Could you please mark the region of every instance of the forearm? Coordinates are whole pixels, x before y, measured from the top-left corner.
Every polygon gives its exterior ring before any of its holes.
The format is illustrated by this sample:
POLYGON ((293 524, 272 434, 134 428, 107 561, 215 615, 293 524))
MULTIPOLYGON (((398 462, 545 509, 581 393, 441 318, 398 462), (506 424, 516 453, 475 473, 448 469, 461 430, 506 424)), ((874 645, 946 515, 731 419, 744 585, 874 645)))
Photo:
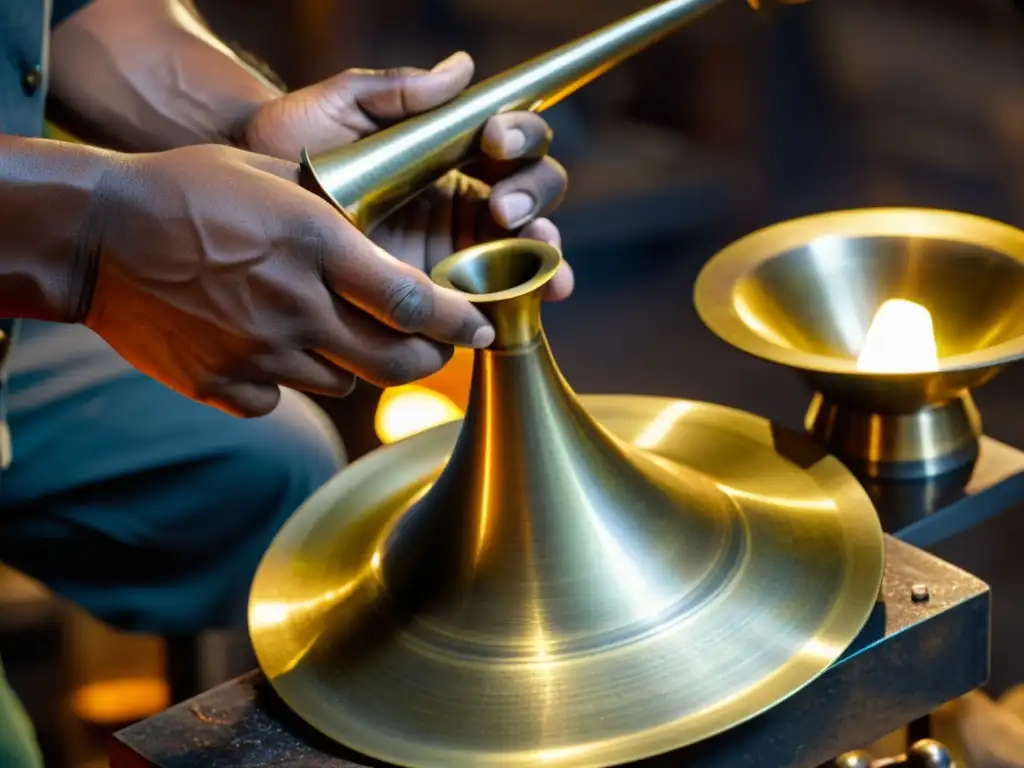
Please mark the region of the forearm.
POLYGON ((103 198, 106 183, 121 162, 115 153, 60 142, 0 136, 0 308, 0 317, 72 322, 81 321, 87 312, 92 277, 89 265, 96 261, 89 249, 95 247, 101 233, 92 230, 97 206, 103 198))
POLYGON ((218 39, 201 21, 187 0, 95 0, 56 28, 51 39, 51 100, 55 117, 66 128, 87 141, 126 150, 149 151, 201 143, 236 143, 242 126, 255 109, 281 92, 218 39))

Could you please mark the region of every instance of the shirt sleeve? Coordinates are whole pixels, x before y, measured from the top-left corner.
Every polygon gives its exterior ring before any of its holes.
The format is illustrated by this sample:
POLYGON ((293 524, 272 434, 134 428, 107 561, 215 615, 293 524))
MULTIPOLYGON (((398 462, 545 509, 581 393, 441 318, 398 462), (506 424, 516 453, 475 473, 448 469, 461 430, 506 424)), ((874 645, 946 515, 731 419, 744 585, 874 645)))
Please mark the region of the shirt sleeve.
POLYGON ((52 0, 51 29, 55 28, 62 22, 71 16, 83 7, 91 2, 91 0, 52 0))

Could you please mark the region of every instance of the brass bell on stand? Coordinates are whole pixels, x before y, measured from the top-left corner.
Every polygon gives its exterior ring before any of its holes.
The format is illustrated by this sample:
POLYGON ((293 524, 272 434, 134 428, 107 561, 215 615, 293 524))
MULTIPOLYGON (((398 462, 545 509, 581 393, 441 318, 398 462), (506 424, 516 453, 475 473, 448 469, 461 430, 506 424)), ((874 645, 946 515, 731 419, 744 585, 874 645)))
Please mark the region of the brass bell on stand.
POLYGON ((432 278, 478 305, 496 328, 496 343, 477 354, 466 418, 397 442, 357 461, 318 492, 281 531, 259 568, 252 591, 249 624, 258 659, 273 688, 304 720, 335 740, 372 757, 405 766, 609 766, 658 754, 707 738, 771 708, 822 673, 853 642, 875 605, 883 568, 882 532, 870 499, 850 473, 809 439, 752 415, 719 406, 653 397, 575 395, 558 370, 541 327, 542 292, 562 262, 557 250, 540 242, 509 240, 473 247, 439 264, 432 278))

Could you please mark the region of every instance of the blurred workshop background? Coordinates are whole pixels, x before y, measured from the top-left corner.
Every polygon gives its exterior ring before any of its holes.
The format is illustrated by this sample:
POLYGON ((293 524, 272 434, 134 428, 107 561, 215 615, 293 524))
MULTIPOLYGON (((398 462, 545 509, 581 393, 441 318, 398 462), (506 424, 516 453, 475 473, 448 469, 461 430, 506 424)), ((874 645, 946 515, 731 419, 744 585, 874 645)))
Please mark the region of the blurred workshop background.
MULTIPOLYGON (((546 309, 546 323, 555 352, 571 384, 580 392, 654 393, 725 403, 798 427, 809 396, 799 381, 778 368, 747 358, 712 337, 694 314, 690 296, 697 272, 716 250, 741 234, 785 218, 837 208, 876 205, 920 205, 959 209, 1024 226, 1024 17, 1007 2, 960 0, 818 0, 765 17, 735 0, 548 112, 556 133, 553 151, 570 171, 570 194, 557 219, 563 230, 566 254, 575 266, 578 286, 573 300, 546 309)), ((644 0, 197 0, 218 33, 264 58, 293 89, 351 67, 430 66, 458 48, 472 53, 483 77, 637 9, 644 0)), ((153 638, 117 636, 15 574, 4 572, 0 582, 0 655, 36 722, 52 766, 104 766, 104 737, 110 730, 159 710, 170 701, 238 674, 253 665, 243 637, 153 638)), ((1024 681, 1024 627, 1023 515, 1010 513, 943 546, 937 553, 995 585, 993 692, 1024 681)), ((976 394, 990 436, 1024 447, 1024 367, 1016 367, 976 394)), ((379 392, 363 385, 348 400, 323 403, 340 427, 353 457, 364 453, 401 425, 378 417, 379 392)), ((459 372, 454 368, 443 388, 458 402, 459 372)))

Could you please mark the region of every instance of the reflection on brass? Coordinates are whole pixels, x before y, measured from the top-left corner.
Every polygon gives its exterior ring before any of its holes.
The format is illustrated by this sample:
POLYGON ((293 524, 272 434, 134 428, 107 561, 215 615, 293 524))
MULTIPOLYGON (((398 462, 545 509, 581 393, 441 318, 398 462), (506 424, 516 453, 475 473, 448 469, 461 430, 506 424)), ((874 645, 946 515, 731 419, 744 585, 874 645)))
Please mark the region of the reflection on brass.
POLYGON ((907 756, 907 768, 955 768, 955 763, 949 749, 939 742, 932 739, 925 739, 914 744, 907 756))
POLYGON ((770 8, 776 5, 798 5, 807 2, 807 0, 747 0, 748 5, 754 10, 760 10, 764 8, 770 8))
POLYGON ((704 268, 695 287, 695 307, 707 326, 723 340, 746 352, 798 371, 816 392, 805 421, 808 430, 858 472, 877 478, 931 477, 974 463, 982 424, 969 392, 991 380, 1003 366, 1024 356, 1024 233, 1001 223, 961 213, 919 209, 865 209, 811 216, 772 226, 741 239, 715 256, 704 268))
POLYGON ((834 762, 834 768, 956 768, 956 763, 949 749, 938 741, 931 739, 927 739, 916 742, 907 754, 897 757, 874 759, 868 751, 851 752, 843 755, 834 762))
POLYGON ((863 751, 846 753, 835 760, 834 768, 872 768, 873 759, 870 753, 863 751))
MULTIPOLYGON (((391 212, 452 169, 459 168, 478 154, 479 135, 488 118, 508 110, 542 110, 549 108, 626 59, 651 46, 723 0, 666 0, 469 88, 448 104, 390 127, 350 145, 312 157, 302 152, 300 182, 308 189, 327 199, 364 231, 369 231, 391 212)), ((793 4, 793 0, 782 0, 781 4, 793 4)), ((764 3, 752 3, 755 9, 764 3)))
POLYGON ((859 633, 876 601, 883 568, 882 532, 869 499, 849 471, 806 436, 779 429, 761 418, 719 406, 654 397, 600 396, 577 398, 559 372, 540 325, 541 292, 562 262, 558 251, 537 241, 509 240, 478 246, 454 255, 434 269, 435 282, 461 292, 490 317, 497 331, 494 347, 477 353, 465 420, 437 427, 373 452, 335 477, 296 513, 271 545, 255 577, 248 620, 257 656, 275 691, 308 723, 344 745, 393 764, 450 768, 615 765, 695 742, 752 717, 786 698, 825 670, 859 633))

